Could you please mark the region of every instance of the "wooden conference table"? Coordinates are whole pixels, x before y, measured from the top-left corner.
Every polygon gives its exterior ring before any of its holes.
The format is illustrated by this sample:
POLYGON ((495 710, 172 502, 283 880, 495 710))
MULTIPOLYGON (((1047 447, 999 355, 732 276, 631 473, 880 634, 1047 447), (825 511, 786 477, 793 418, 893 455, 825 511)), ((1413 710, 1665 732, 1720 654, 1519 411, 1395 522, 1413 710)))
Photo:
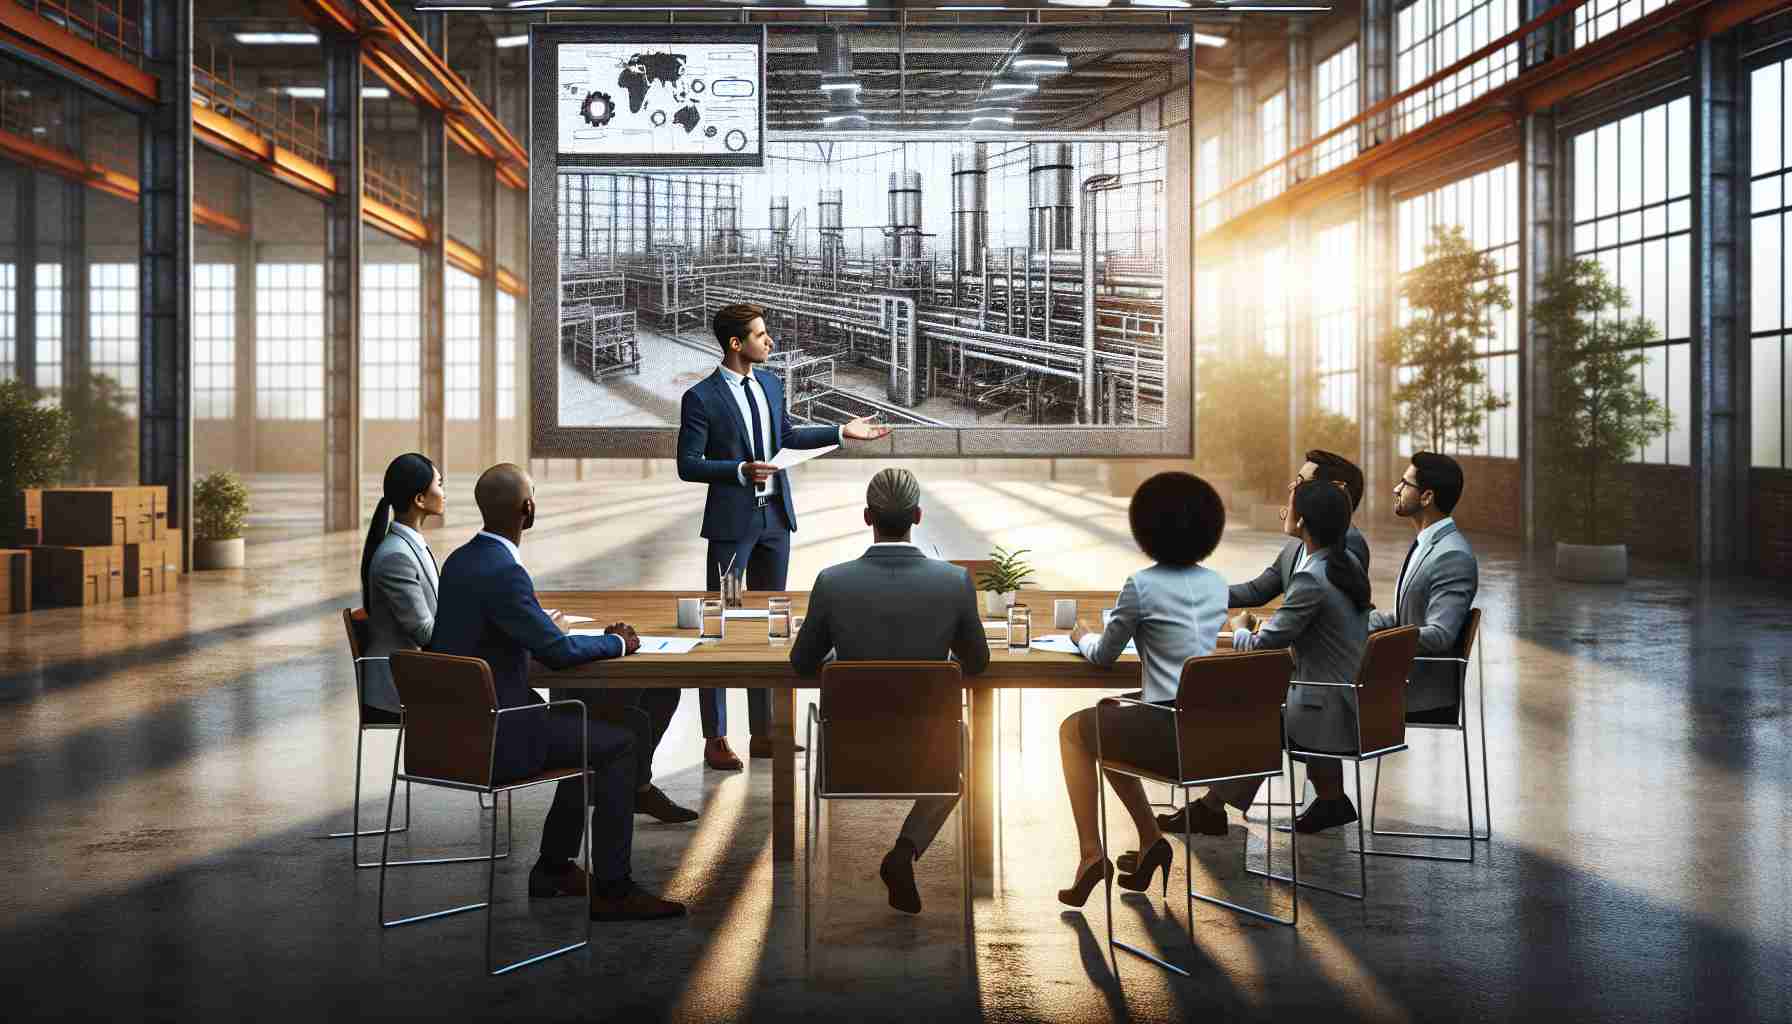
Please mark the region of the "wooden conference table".
MULTIPOLYGON (((636 655, 558 672, 533 664, 531 685, 572 689, 628 688, 769 687, 772 692, 772 817, 774 861, 792 861, 797 854, 795 805, 798 798, 794 748, 797 720, 795 688, 816 686, 815 680, 798 680, 789 662, 790 647, 769 645, 765 619, 729 619, 724 640, 683 655, 636 655)), ((1010 652, 1003 638, 992 637, 989 669, 966 681, 970 692, 972 760, 969 788, 972 801, 972 863, 977 892, 988 895, 994 879, 996 831, 996 691, 1002 689, 1090 688, 1138 690, 1141 663, 1129 654, 1109 669, 1101 669, 1077 655, 1034 650, 1010 652)), ((676 628, 676 599, 706 596, 698 591, 563 591, 538 593, 542 606, 592 618, 591 627, 624 620, 643 635, 695 636, 696 630, 676 628)), ((1080 621, 1093 628, 1100 623, 1101 609, 1112 605, 1116 591, 1021 591, 1021 602, 1031 609, 1034 636, 1066 632, 1052 628, 1054 599, 1076 599, 1080 621)), ((808 592, 748 592, 744 607, 762 610, 771 596, 791 597, 794 615, 806 614, 808 592)))

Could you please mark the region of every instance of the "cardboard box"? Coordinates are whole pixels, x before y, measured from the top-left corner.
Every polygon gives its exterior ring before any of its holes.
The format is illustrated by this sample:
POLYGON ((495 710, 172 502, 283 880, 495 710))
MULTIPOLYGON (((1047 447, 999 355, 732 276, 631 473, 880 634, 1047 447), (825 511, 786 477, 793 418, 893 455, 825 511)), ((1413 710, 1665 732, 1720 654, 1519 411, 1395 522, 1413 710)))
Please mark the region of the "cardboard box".
POLYGON ((165 536, 160 540, 123 546, 123 571, 122 576, 123 596, 132 597, 165 593, 177 589, 181 571, 182 550, 179 531, 166 531, 165 536))
POLYGON ((15 549, 0 549, 0 615, 30 611, 32 606, 31 578, 31 552, 15 549))
POLYGON ((86 606, 107 603, 122 596, 124 562, 122 546, 45 546, 30 549, 33 567, 32 578, 33 602, 39 606, 86 606))
POLYGON ((43 492, 41 521, 43 541, 48 545, 72 547, 109 546, 158 540, 167 533, 167 488, 163 486, 121 486, 109 487, 48 489, 43 492))

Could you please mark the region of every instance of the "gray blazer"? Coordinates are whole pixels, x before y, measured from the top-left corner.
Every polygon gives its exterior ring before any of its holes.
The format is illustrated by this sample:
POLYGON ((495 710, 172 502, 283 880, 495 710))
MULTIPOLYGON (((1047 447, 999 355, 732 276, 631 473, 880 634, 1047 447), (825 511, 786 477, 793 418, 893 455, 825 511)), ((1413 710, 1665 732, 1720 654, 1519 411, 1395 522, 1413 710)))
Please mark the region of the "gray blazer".
POLYGON ((1139 571, 1126 580, 1108 624, 1100 633, 1087 636, 1081 649, 1091 662, 1108 668, 1121 656, 1129 640, 1134 641, 1141 661, 1142 695, 1145 700, 1157 702, 1174 700, 1178 694, 1184 662, 1189 658, 1211 655, 1226 621, 1225 582, 1218 573, 1199 565, 1182 567, 1158 563, 1139 571))
POLYGON ((870 547, 861 558, 829 567, 819 575, 811 591, 805 620, 792 648, 790 661, 799 676, 815 677, 832 651, 839 660, 944 660, 949 652, 957 659, 965 676, 976 675, 986 669, 990 656, 969 572, 950 563, 927 558, 917 547, 905 546, 870 547))
MULTIPOLYGON (((1296 664, 1294 679, 1316 682, 1354 683, 1368 639, 1370 610, 1359 611, 1348 597, 1329 582, 1325 570, 1328 554, 1322 551, 1312 557, 1304 570, 1294 573, 1282 604, 1270 619, 1254 634, 1236 630, 1233 637, 1234 650, 1293 648, 1296 664)), ((1341 752, 1355 751, 1358 741, 1354 700, 1342 688, 1289 686, 1285 719, 1290 744, 1317 750, 1341 752)))
MULTIPOLYGON (((431 557, 425 549, 395 529, 387 533, 377 548, 369 570, 368 623, 366 657, 389 657, 394 650, 424 648, 431 640, 438 603, 437 588, 423 562, 431 557)), ((362 663, 363 699, 370 706, 396 712, 400 705, 388 663, 381 660, 362 663)))
MULTIPOLYGON (((1281 550, 1274 561, 1255 579, 1247 583, 1231 585, 1228 589, 1228 608, 1256 608, 1267 604, 1285 592, 1300 556, 1301 541, 1291 539, 1281 550)), ((1365 538, 1355 526, 1348 529, 1345 539, 1346 549, 1355 555, 1366 574, 1370 567, 1370 553, 1365 538)))
MULTIPOLYGON (((1418 656, 1451 656, 1478 591, 1478 564, 1470 543, 1453 522, 1443 525, 1430 542, 1413 551, 1397 590, 1394 610, 1375 610, 1370 620, 1370 631, 1413 625, 1420 626, 1418 656)), ((1407 692, 1407 710, 1413 712, 1454 707, 1458 701, 1459 669, 1455 664, 1439 662, 1417 662, 1411 671, 1407 692)))

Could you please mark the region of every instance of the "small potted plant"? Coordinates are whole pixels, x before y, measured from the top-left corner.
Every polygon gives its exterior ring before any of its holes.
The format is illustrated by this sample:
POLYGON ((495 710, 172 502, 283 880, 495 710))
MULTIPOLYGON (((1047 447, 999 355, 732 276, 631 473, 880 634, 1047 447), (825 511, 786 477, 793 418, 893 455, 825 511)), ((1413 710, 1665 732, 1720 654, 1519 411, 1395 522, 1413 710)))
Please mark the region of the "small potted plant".
POLYGON ((1596 260, 1585 258, 1549 276, 1532 318, 1549 341, 1552 410, 1542 447, 1556 536, 1556 576, 1577 582, 1624 583, 1628 573, 1627 545, 1606 543, 1610 510, 1624 505, 1626 497, 1619 465, 1634 459, 1638 449, 1671 428, 1669 411, 1645 389, 1639 374, 1646 358, 1642 347, 1661 336, 1655 324, 1643 317, 1624 317, 1629 300, 1596 260))
POLYGON ((249 508, 247 489, 233 473, 219 470, 196 481, 193 492, 194 533, 193 564, 196 570, 240 568, 244 565, 243 523, 249 508))
POLYGON ((994 616, 1006 615, 1006 609, 1014 605, 1018 588, 1035 581, 1032 568, 1020 557, 1030 549, 1021 549, 1010 552, 997 545, 990 554, 990 566, 978 577, 978 585, 985 593, 985 613, 994 616))

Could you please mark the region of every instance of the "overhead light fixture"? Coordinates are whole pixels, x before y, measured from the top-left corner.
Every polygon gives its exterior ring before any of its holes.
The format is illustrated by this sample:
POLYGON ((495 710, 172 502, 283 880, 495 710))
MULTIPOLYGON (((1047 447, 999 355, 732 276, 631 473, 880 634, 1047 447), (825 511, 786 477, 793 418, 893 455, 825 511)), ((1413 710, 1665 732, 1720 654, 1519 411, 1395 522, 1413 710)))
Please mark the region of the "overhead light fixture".
POLYGON ((1192 6, 1189 0, 1130 0, 1131 6, 1139 7, 1185 9, 1192 6))
POLYGON ((819 88, 825 93, 857 93, 862 87, 860 82, 852 75, 832 72, 822 74, 819 88))
POLYGON ((238 32, 234 37, 237 42, 246 45, 314 45, 318 43, 318 35, 307 32, 238 32))
POLYGON ((1259 5, 1244 5, 1228 4, 1223 9, 1229 11, 1269 13, 1325 13, 1333 10, 1332 6, 1281 6, 1259 5))
POLYGON ((530 8, 550 5, 562 2, 562 0, 512 0, 510 7, 514 9, 530 8))
POLYGON ((1095 8, 1104 8, 1110 6, 1111 0, 1047 0, 1052 5, 1095 8))
POLYGON ((1010 76, 1002 76, 993 80, 988 87, 992 90, 999 92, 1037 92, 1040 88, 1036 81, 1010 76))
POLYGON ((951 12, 998 12, 1008 10, 1003 5, 995 4, 956 4, 952 5, 942 5, 936 10, 951 12))
MULTIPOLYGON (((288 86, 281 90, 286 96, 296 99, 324 99, 327 94, 325 88, 320 86, 288 86)), ((361 93, 362 99, 389 99, 391 94, 389 89, 383 86, 363 86, 361 93)))
POLYGON ((1009 62, 1010 69, 1036 74, 1060 73, 1069 70, 1069 59, 1055 44, 1044 41, 1033 41, 1025 44, 1016 51, 1015 55, 1009 62))
POLYGON ((972 126, 982 123, 1009 125, 1014 124, 1014 117, 1012 113, 1005 114, 978 114, 973 116, 970 121, 972 126))
POLYGON ((520 47, 529 43, 527 34, 512 35, 494 38, 494 46, 499 49, 520 47))
POLYGON ((848 8, 859 8, 867 6, 868 0, 804 0, 804 5, 812 7, 848 8))
POLYGON ((1225 37, 1196 32, 1193 36, 1193 40, 1196 45, 1220 48, 1226 47, 1229 40, 1225 37))

